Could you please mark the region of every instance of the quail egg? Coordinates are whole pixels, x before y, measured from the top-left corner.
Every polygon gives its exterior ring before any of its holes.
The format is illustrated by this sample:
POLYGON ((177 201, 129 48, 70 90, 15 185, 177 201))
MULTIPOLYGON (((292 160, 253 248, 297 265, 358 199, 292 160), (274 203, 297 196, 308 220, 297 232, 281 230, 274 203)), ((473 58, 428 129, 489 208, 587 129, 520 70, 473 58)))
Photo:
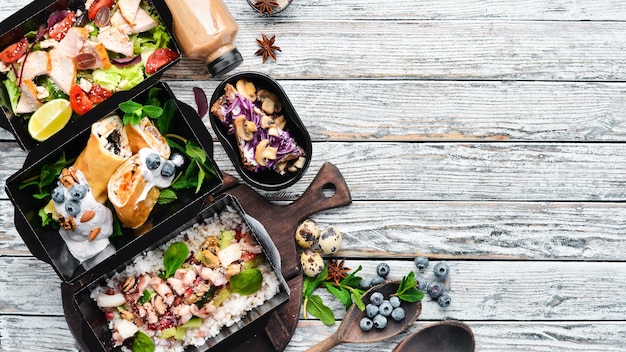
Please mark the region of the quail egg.
POLYGON ((298 245, 302 248, 306 249, 311 248, 316 244, 318 240, 320 235, 318 227, 315 221, 308 219, 300 224, 297 229, 295 234, 295 238, 298 245))
POLYGON ((315 252, 310 249, 307 249, 301 253, 300 259, 302 268, 305 275, 309 277, 315 277, 323 271, 324 267, 324 263, 323 259, 319 253, 315 252))
POLYGON ((318 245, 321 251, 325 254, 331 254, 335 253, 340 250, 342 242, 342 233, 333 226, 330 226, 321 233, 318 241, 318 245))

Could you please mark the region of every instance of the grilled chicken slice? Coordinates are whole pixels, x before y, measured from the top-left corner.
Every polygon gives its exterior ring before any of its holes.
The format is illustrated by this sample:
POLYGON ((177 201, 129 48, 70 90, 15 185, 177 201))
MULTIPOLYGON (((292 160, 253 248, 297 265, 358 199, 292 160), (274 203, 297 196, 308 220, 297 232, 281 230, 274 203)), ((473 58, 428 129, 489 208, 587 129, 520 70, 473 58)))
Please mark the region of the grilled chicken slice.
POLYGON ((133 43, 129 40, 128 36, 119 28, 115 27, 109 27, 99 32, 98 37, 99 42, 103 44, 105 48, 111 51, 127 56, 132 56, 134 51, 134 47, 133 43))
POLYGON ((110 20, 111 26, 119 28, 122 32, 128 35, 147 31, 155 27, 157 23, 146 11, 141 8, 139 8, 135 16, 134 21, 134 25, 132 25, 122 16, 121 11, 115 11, 110 20))
POLYGON ((89 33, 87 29, 83 27, 71 27, 68 31, 64 38, 60 41, 56 48, 59 52, 67 57, 71 58, 75 58, 79 54, 87 39, 89 35, 89 33))
POLYGON ((29 79, 22 79, 21 85, 20 87, 21 91, 21 95, 17 105, 15 113, 20 114, 30 113, 36 111, 42 104, 37 97, 38 92, 37 91, 35 83, 29 79))
POLYGON ((66 56, 55 48, 50 51, 50 55, 52 67, 48 75, 53 82, 64 92, 68 94, 76 79, 76 66, 74 60, 66 56))
POLYGON ((131 26, 135 26, 135 17, 138 11, 141 0, 118 0, 117 5, 119 10, 124 18, 131 26))
POLYGON ((33 51, 28 54, 23 64, 22 77, 21 75, 22 80, 31 80, 39 76, 47 74, 51 69, 51 60, 48 52, 44 51, 33 51))
POLYGON ((96 59, 93 65, 88 69, 96 69, 101 68, 106 69, 110 67, 111 63, 109 58, 108 53, 104 45, 100 43, 87 40, 80 53, 89 53, 94 55, 96 59))

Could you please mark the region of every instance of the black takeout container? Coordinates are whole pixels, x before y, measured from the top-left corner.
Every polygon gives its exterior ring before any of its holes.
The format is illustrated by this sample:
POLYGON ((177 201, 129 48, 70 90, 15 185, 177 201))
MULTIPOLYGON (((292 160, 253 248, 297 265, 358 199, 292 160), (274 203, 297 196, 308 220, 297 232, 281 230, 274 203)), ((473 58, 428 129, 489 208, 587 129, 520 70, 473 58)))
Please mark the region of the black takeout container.
MULTIPOLYGON (((46 23, 49 14, 55 11, 69 8, 74 9, 84 6, 84 0, 35 0, 0 23, 0 50, 17 41, 30 31, 36 31, 39 25, 46 23)), ((28 130, 28 121, 21 116, 17 116, 8 108, 1 106, 0 111, 0 126, 13 134, 22 148, 29 151, 40 145, 46 145, 51 148, 60 143, 62 133, 57 133, 43 142, 39 142, 30 137, 28 130)), ((181 49, 173 34, 173 25, 171 13, 163 0, 149 0, 152 4, 171 37, 169 48, 178 53, 179 57, 160 68, 154 74, 149 76, 131 90, 141 91, 151 84, 159 80, 165 71, 180 61, 181 49)), ((63 130, 81 130, 96 121, 107 112, 116 108, 119 102, 130 99, 134 94, 130 90, 115 93, 112 97, 97 105, 91 110, 80 117, 70 120, 63 130)))
MULTIPOLYGON (((205 182, 197 194, 192 190, 179 191, 177 201, 164 205, 156 204, 145 224, 134 230, 123 228, 123 236, 109 238, 115 250, 111 255, 99 255, 81 263, 70 254, 64 242, 60 237, 58 231, 50 226, 42 227, 38 212, 50 199, 37 200, 32 195, 37 188, 27 187, 20 190, 20 184, 31 177, 39 175, 43 165, 53 164, 63 153, 68 161, 79 155, 86 145, 91 131, 91 125, 77 132, 65 130, 60 132, 63 142, 52 148, 44 150, 40 146, 28 154, 23 168, 6 180, 6 191, 15 207, 15 216, 16 226, 20 234, 33 253, 41 259, 51 264, 63 281, 71 283, 89 281, 93 275, 98 275, 107 272, 118 266, 120 262, 134 255, 166 235, 200 211, 207 197, 214 193, 222 185, 222 175, 212 158, 213 152, 212 137, 193 108, 177 100, 167 84, 160 82, 155 82, 129 99, 144 104, 152 88, 159 89, 158 99, 163 102, 171 98, 176 102, 177 110, 169 132, 198 143, 208 156, 209 162, 217 175, 205 182)), ((123 112, 114 108, 105 115, 115 113, 122 118, 123 112)), ((121 104, 119 98, 112 97, 111 100, 121 104)), ((184 167, 189 166, 187 160, 184 167)), ((49 187, 54 187, 56 182, 49 187)))
MULTIPOLYGON (((28 188, 20 189, 20 184, 40 172, 42 166, 56 161, 63 152, 68 160, 77 157, 85 146, 89 137, 91 126, 75 132, 65 130, 60 132, 63 142, 49 150, 43 150, 40 145, 28 154, 24 167, 6 180, 6 191, 15 208, 15 227, 34 256, 50 264, 61 278, 65 317, 72 332, 81 348, 87 351, 112 351, 111 334, 104 315, 90 296, 91 290, 130 263, 143 252, 153 249, 166 242, 194 224, 221 211, 227 207, 234 208, 244 220, 262 246, 264 253, 270 262, 280 282, 280 292, 273 298, 250 312, 239 322, 230 327, 223 328, 218 335, 208 340, 200 347, 188 347, 184 351, 227 350, 245 341, 249 335, 266 324, 271 312, 286 303, 289 298, 290 290, 282 274, 280 256, 268 233, 260 223, 245 213, 235 197, 228 195, 220 195, 220 189, 223 185, 223 177, 213 159, 213 139, 195 109, 177 100, 167 84, 157 80, 129 99, 143 104, 153 88, 158 89, 157 99, 163 102, 170 98, 174 99, 177 108, 176 116, 170 127, 170 133, 197 142, 206 153, 210 164, 216 172, 216 176, 204 184, 198 193, 188 190, 178 192, 179 199, 172 203, 164 205, 156 204, 144 226, 134 230, 124 228, 122 237, 110 237, 114 250, 80 263, 70 254, 58 231, 49 226, 42 227, 37 213, 49 200, 36 200, 28 188)), ((116 113, 121 117, 124 113, 115 109, 107 112, 105 116, 116 113)), ((122 101, 115 97, 110 100, 119 105, 122 101)))
POLYGON ((288 172, 283 176, 271 170, 250 171, 244 167, 237 143, 236 136, 229 132, 228 127, 223 124, 218 117, 210 112, 210 120, 212 127, 239 175, 247 183, 262 190, 271 191, 281 190, 294 184, 301 179, 309 166, 312 155, 312 144, 310 136, 307 130, 285 92, 276 80, 265 74, 254 72, 242 72, 233 75, 222 81, 215 90, 210 100, 209 108, 223 95, 226 84, 230 84, 234 86, 239 79, 245 79, 253 83, 258 90, 264 88, 276 94, 282 104, 282 113, 287 120, 286 128, 298 144, 302 147, 306 154, 306 161, 303 167, 294 172, 288 172))
MULTIPOLYGON (((262 247, 265 256, 270 263, 279 280, 280 290, 275 296, 260 306, 250 311, 239 321, 229 327, 222 328, 217 336, 206 340, 204 344, 198 347, 192 346, 185 348, 185 352, 203 352, 211 349, 222 351, 229 350, 243 341, 248 336, 248 332, 265 324, 270 313, 288 301, 290 290, 281 273, 280 256, 269 235, 256 220, 245 213, 235 197, 228 195, 218 196, 212 203, 206 205, 200 213, 184 224, 148 247, 146 251, 154 249, 194 225, 223 211, 228 207, 234 209, 252 231, 253 235, 262 247)), ((71 297, 75 307, 76 311, 69 313, 73 318, 80 317, 83 323, 81 337, 91 352, 111 350, 111 332, 107 325, 105 313, 98 308, 95 301, 90 297, 91 291, 98 286, 105 285, 105 280, 120 270, 114 270, 77 290, 71 297)), ((117 269, 122 269, 135 259, 131 258, 119 265, 117 269)))

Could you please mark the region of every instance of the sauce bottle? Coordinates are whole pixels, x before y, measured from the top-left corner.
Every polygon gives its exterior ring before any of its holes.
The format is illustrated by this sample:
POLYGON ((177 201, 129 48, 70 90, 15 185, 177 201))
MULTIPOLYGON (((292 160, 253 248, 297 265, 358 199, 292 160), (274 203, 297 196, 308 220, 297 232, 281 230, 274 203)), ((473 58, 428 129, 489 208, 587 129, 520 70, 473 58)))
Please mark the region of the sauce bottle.
POLYGON ((219 76, 237 67, 244 59, 233 43, 239 27, 222 0, 164 0, 172 13, 174 34, 181 45, 186 55, 193 59, 204 60, 207 64, 208 70, 213 77, 219 76))

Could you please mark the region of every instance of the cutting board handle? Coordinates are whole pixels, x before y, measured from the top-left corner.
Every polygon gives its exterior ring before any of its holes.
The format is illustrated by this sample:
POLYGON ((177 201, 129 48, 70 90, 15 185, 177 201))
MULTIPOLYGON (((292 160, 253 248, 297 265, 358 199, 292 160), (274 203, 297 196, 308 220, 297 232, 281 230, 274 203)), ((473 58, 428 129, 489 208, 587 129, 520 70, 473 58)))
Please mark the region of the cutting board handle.
POLYGON ((333 164, 329 162, 325 162, 320 169, 312 182, 302 195, 289 206, 293 213, 300 214, 299 218, 303 219, 324 210, 348 205, 352 203, 351 195, 347 184, 338 168, 333 164))

